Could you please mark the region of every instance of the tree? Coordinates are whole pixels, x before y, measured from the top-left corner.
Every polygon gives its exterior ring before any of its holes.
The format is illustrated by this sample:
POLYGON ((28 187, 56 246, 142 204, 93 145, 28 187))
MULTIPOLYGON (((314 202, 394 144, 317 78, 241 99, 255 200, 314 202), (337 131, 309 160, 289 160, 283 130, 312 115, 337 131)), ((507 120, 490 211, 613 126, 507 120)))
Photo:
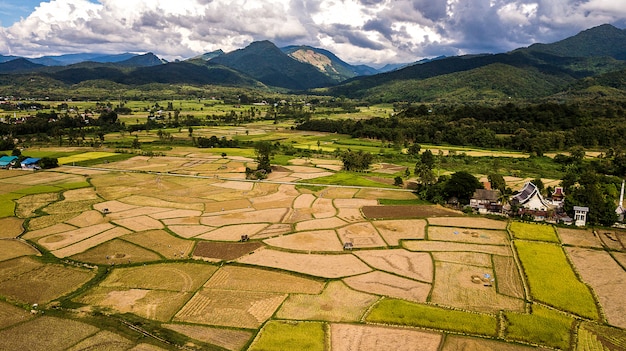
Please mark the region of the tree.
POLYGON ((432 170, 433 166, 434 168, 435 161, 435 157, 431 151, 429 150, 427 150, 422 153, 420 158, 422 163, 432 170))
POLYGON ((39 163, 42 169, 47 169, 54 168, 58 167, 58 160, 57 158, 47 157, 43 157, 42 159, 41 157, 40 163, 39 163))
POLYGON ((257 163, 258 163, 257 170, 264 170, 267 174, 271 173, 271 169, 270 158, 274 151, 273 145, 267 141, 260 141, 255 144, 255 152, 257 163))
POLYGON ((469 173, 464 171, 460 171, 455 173, 454 173, 446 183, 444 187, 444 193, 448 198, 455 197, 458 199, 461 204, 468 204, 471 197, 477 188, 482 190, 483 186, 476 177, 469 173))
POLYGON ((368 169, 370 165, 373 160, 373 156, 368 152, 364 152, 360 150, 356 152, 349 150, 342 153, 341 157, 343 164, 343 168, 348 171, 364 171, 368 169))
POLYGON ((501 194, 505 193, 506 185, 506 183, 502 175, 498 174, 491 174, 487 176, 492 188, 492 189, 499 190, 501 194))
POLYGON ((138 136, 135 136, 135 139, 133 140, 131 148, 132 147, 134 149, 140 149, 141 147, 141 143, 139 141, 138 136))
POLYGON ((421 149, 421 147, 419 144, 415 143, 413 143, 408 149, 407 151, 409 155, 414 156, 418 156, 421 149))
POLYGON ((403 180, 401 176, 396 176, 394 179, 394 185, 397 186, 402 186, 403 184, 403 180))

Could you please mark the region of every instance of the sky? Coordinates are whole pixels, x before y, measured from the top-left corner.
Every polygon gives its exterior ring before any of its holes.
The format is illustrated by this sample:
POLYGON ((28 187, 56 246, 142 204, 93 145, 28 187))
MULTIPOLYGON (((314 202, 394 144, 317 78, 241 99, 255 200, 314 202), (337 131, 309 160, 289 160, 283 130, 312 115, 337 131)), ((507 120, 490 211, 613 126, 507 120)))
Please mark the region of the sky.
POLYGON ((329 50, 348 63, 378 66, 388 63, 407 63, 426 58, 467 54, 504 52, 536 43, 551 43, 576 34, 583 30, 606 23, 612 24, 619 28, 626 28, 626 0, 54 0, 44 1, 22 0, 0 0, 0 54, 30 57, 91 52, 108 54, 151 52, 168 60, 183 59, 220 49, 227 52, 242 48, 255 41, 268 40, 280 47, 290 45, 308 45, 329 50))

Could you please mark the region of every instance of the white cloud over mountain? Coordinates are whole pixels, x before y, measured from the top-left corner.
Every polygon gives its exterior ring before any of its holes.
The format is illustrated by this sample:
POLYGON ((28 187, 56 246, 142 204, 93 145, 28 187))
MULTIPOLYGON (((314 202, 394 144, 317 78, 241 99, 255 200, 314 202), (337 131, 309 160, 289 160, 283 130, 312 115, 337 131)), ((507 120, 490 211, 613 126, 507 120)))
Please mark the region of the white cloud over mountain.
POLYGON ((96 3, 85 0, 53 0, 42 3, 27 17, 7 28, 0 27, 0 53, 27 56, 84 52, 118 53, 123 52, 152 52, 167 59, 184 58, 219 49, 229 51, 241 48, 256 40, 269 40, 278 45, 302 44, 325 48, 351 63, 410 62, 424 57, 484 52, 501 52, 538 42, 553 42, 600 24, 611 23, 623 28, 626 23, 626 0, 343 0, 100 0, 96 3))

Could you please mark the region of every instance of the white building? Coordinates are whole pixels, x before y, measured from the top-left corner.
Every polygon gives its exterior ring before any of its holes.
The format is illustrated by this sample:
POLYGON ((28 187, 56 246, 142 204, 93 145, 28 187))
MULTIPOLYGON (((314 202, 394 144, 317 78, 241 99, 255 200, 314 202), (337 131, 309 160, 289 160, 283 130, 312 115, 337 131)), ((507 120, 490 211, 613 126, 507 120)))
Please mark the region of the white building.
POLYGON ((527 182, 521 190, 517 194, 513 196, 511 200, 512 204, 517 204, 522 207, 526 209, 537 211, 546 211, 553 206, 545 199, 543 197, 536 186, 531 182, 527 182))
POLYGON ((574 211, 574 222, 576 226, 584 226, 586 225, 586 221, 587 213, 589 212, 589 208, 587 207, 575 206, 573 207, 574 211))

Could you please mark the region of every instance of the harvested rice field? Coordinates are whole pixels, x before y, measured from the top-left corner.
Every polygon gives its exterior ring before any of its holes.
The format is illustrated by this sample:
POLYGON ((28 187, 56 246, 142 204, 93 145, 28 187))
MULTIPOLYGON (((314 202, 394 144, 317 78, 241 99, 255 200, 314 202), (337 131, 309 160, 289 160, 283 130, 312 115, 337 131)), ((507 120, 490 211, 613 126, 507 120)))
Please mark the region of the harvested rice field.
POLYGON ((320 294, 291 294, 278 311, 276 316, 281 319, 304 320, 320 320, 332 322, 356 322, 360 320, 370 306, 380 298, 376 295, 359 292, 350 288, 340 281, 331 281, 320 294))
POLYGON ((205 149, 174 147, 161 157, 139 156, 105 165, 116 172, 62 166, 57 172, 16 173, 8 178, 0 171, 1 192, 21 191, 15 198, 15 213, 0 219, 0 325, 0 349, 158 351, 179 349, 200 350, 424 350, 428 351, 477 350, 523 351, 534 347, 570 346, 570 351, 624 349, 626 330, 623 300, 626 232, 615 229, 591 230, 524 224, 469 215, 437 205, 418 205, 414 193, 392 189, 354 188, 286 183, 332 174, 342 165, 338 160, 299 159, 287 166, 277 166, 267 181, 245 181, 245 168, 256 165, 253 159, 220 156, 205 149), (522 246, 532 242, 564 251, 563 263, 591 290, 590 308, 597 304, 598 315, 572 314, 575 310, 538 298, 537 272, 528 269, 522 246), (28 336, 46 333, 45 343, 28 336), (79 338, 62 328, 76 328, 79 338), (556 326, 557 316, 567 321, 556 326), (547 237, 539 229, 551 231, 547 237))
MULTIPOLYGON (((381 350, 382 344, 387 350, 408 351, 416 350, 427 351, 438 351, 443 338, 441 333, 430 332, 405 328, 395 328, 365 325, 337 324, 332 324, 330 329, 332 350, 350 350, 373 351, 381 350)), ((460 348, 458 350, 465 350, 460 348)))

